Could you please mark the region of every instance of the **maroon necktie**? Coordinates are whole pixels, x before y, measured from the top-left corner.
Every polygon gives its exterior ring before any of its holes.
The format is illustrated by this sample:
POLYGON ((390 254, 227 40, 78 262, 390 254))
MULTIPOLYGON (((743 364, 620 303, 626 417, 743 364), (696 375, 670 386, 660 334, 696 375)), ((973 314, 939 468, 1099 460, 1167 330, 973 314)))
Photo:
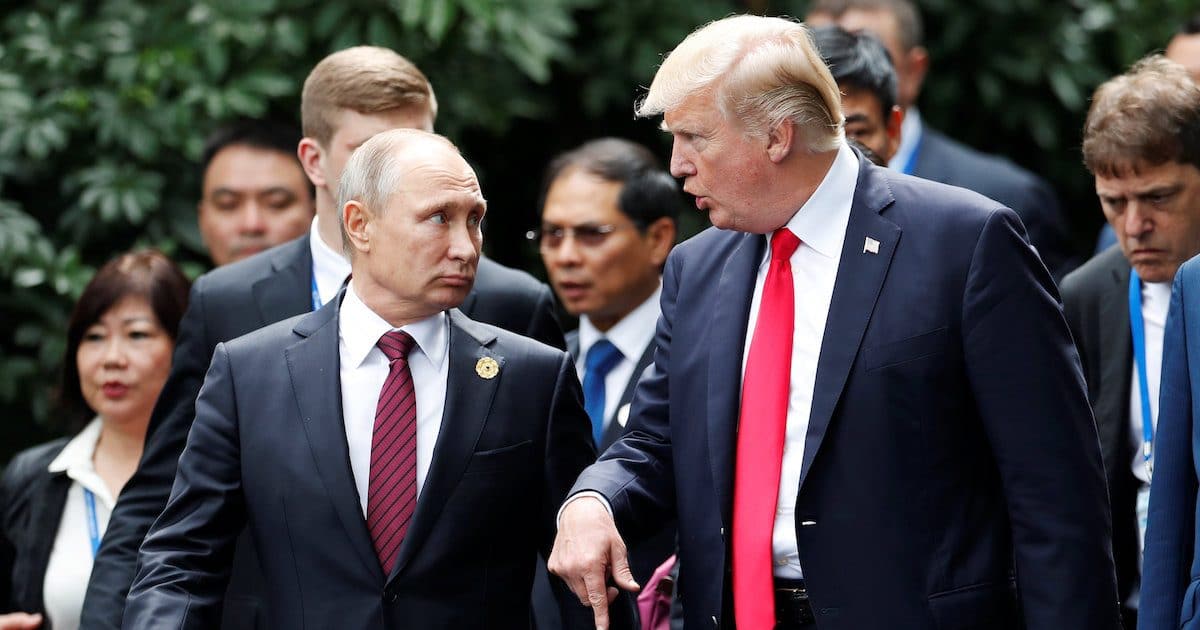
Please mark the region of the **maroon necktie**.
POLYGON ((372 438, 367 506, 367 524, 384 573, 389 574, 415 510, 417 496, 416 461, 416 401, 414 385, 407 358, 415 343, 414 338, 402 331, 390 331, 380 338, 377 345, 389 360, 390 369, 379 396, 372 438))
POLYGON ((771 255, 744 375, 736 451, 732 543, 734 613, 737 627, 754 630, 775 628, 775 615, 772 558, 772 541, 786 428, 794 322, 794 289, 790 258, 801 242, 787 227, 776 230, 771 240, 771 255))

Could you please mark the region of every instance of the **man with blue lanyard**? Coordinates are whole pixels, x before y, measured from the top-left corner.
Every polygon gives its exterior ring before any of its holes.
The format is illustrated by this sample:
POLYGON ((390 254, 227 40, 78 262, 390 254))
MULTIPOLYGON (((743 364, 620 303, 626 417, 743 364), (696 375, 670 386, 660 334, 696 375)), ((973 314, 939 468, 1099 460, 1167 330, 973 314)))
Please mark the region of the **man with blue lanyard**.
POLYGON ((917 108, 920 91, 930 65, 930 57, 923 45, 923 27, 920 13, 910 0, 817 0, 811 4, 805 19, 810 26, 821 26, 834 23, 851 32, 867 31, 879 38, 892 58, 898 78, 898 104, 904 113, 899 146, 889 161, 890 168, 915 176, 968 189, 998 201, 1017 212, 1033 245, 1056 281, 1079 264, 1066 233, 1066 226, 1054 191, 1043 179, 1002 157, 983 153, 958 142, 928 125, 917 108))
MULTIPOLYGON (((205 274, 193 284, 189 307, 182 320, 170 375, 151 418, 142 462, 119 498, 97 556, 84 605, 81 628, 120 628, 127 592, 135 576, 138 546, 168 500, 178 461, 195 414, 195 402, 216 345, 293 316, 314 310, 338 296, 350 272, 350 263, 343 257, 338 212, 334 198, 341 172, 354 149, 379 132, 397 128, 432 130, 438 104, 428 80, 415 65, 389 49, 361 46, 333 53, 317 64, 305 82, 301 102, 304 138, 299 142, 298 157, 316 191, 316 215, 308 235, 205 274)), ((473 288, 459 308, 469 316, 565 350, 565 341, 554 314, 554 299, 549 287, 526 274, 481 258, 473 288)), ((263 617, 257 564, 247 535, 237 545, 224 611, 223 628, 270 628, 278 625, 263 617)))
POLYGON ((1081 356, 1100 439, 1113 514, 1113 548, 1128 629, 1134 627, 1139 603, 1140 567, 1154 457, 1154 433, 1157 417, 1164 330, 1173 279, 1180 265, 1200 250, 1200 92, 1182 67, 1159 56, 1146 59, 1097 88, 1084 128, 1083 157, 1092 174, 1104 216, 1117 236, 1117 243, 1063 279, 1062 292, 1065 312, 1081 356))

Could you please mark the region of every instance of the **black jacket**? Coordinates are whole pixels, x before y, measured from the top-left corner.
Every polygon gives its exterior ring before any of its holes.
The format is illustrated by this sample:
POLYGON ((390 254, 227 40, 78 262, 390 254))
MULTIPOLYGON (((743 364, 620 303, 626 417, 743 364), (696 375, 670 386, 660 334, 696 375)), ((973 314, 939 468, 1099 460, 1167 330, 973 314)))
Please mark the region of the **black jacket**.
MULTIPOLYGON (((44 613, 43 590, 46 569, 57 533, 71 479, 64 473, 52 474, 46 469, 68 443, 69 438, 62 438, 21 451, 9 463, 0 482, 0 614, 12 612, 44 613)), ((47 630, 50 626, 47 618, 42 627, 47 630)))

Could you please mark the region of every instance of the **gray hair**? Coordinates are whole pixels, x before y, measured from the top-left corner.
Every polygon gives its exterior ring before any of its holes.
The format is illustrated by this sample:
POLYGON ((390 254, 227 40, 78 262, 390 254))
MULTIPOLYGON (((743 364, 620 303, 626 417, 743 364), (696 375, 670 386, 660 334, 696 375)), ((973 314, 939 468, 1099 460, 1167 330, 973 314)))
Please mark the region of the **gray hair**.
MULTIPOLYGON (((337 189, 337 207, 340 214, 351 200, 364 204, 368 211, 377 216, 384 211, 393 194, 399 189, 404 171, 401 167, 405 148, 420 142, 440 142, 458 153, 457 147, 444 136, 416 129, 401 128, 381 132, 370 138, 354 151, 344 167, 337 189)), ((353 250, 343 217, 338 217, 344 254, 353 259, 353 250)))

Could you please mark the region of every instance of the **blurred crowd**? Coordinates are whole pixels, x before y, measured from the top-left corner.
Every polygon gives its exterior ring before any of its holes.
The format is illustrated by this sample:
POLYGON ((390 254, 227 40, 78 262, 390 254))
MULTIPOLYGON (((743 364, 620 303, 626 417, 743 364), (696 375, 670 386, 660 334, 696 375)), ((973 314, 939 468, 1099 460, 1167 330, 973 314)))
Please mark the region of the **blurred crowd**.
MULTIPOLYGON (((1199 381, 1189 369, 1189 346, 1200 332, 1187 324, 1200 316, 1200 303, 1189 302, 1191 270, 1200 263, 1183 264, 1200 253, 1200 31, 1200 13, 1161 46, 1164 52, 1146 57, 1096 89, 1083 128, 1081 166, 1092 174, 1105 223, 1090 259, 1076 253, 1053 183, 1008 159, 966 146, 924 120, 917 105, 930 66, 920 14, 909 0, 817 0, 803 19, 813 47, 836 86, 843 118, 824 125, 818 115, 804 110, 793 119, 833 136, 832 150, 838 157, 826 165, 831 183, 843 160, 869 162, 905 177, 886 180, 884 195, 917 217, 897 241, 871 231, 864 240, 843 224, 844 262, 850 253, 902 260, 905 247, 928 253, 908 281, 917 285, 902 298, 881 288, 879 299, 910 300, 911 319, 922 320, 917 304, 938 303, 937 293, 945 282, 980 283, 995 293, 959 291, 947 312, 961 320, 962 329, 933 329, 958 353, 970 357, 973 343, 1005 352, 995 339, 980 339, 986 324, 968 321, 970 311, 1004 317, 1004 326, 1021 327, 1022 308, 1053 324, 1027 326, 1031 344, 1056 347, 1062 354, 1050 359, 1033 355, 988 357, 984 365, 995 365, 994 378, 1014 386, 998 395, 1025 402, 1036 422, 1012 422, 1035 433, 1015 437, 1013 444, 1026 444, 1040 461, 1037 467, 1021 468, 1026 457, 1011 452, 1003 430, 986 423, 945 429, 957 441, 949 450, 977 454, 982 467, 958 469, 983 478, 979 487, 999 487, 1003 533, 985 532, 990 551, 1010 555, 994 601, 961 600, 957 608, 929 606, 939 623, 924 625, 897 604, 895 625, 874 625, 847 604, 837 620, 837 606, 822 606, 819 597, 837 600, 833 577, 819 587, 819 563, 804 555, 803 535, 789 544, 802 550, 798 557, 766 558, 779 564, 773 575, 775 624, 749 620, 738 571, 738 542, 731 542, 711 561, 721 563, 728 554, 733 572, 716 604, 676 596, 676 583, 699 584, 687 571, 723 572, 697 558, 698 537, 688 527, 700 527, 704 512, 689 512, 688 494, 678 478, 663 504, 671 506, 653 524, 621 516, 637 502, 620 503, 604 491, 577 485, 570 506, 579 490, 601 494, 622 535, 633 532, 628 549, 628 576, 641 587, 640 595, 608 597, 613 624, 650 628, 715 626, 736 627, 821 628, 976 628, 1059 627, 1036 611, 1056 595, 1050 587, 1028 596, 1037 580, 1073 580, 1070 573, 1030 577, 1039 563, 1069 565, 1074 559, 1054 544, 1031 540, 1022 520, 1032 518, 1021 501, 1036 493, 1023 487, 1055 488, 1058 471, 1068 480, 1075 455, 1047 446, 1067 440, 1035 389, 1018 389, 1020 371, 1041 378, 1045 386, 1084 393, 1093 428, 1082 434, 1086 449, 1098 449, 1105 517, 1086 524, 1075 520, 1055 532, 1083 548, 1092 535, 1104 539, 1108 565, 1081 565, 1113 572, 1114 601, 1083 601, 1101 613, 1070 627, 1176 628, 1200 626, 1196 615, 1200 557, 1195 555, 1197 488, 1192 403, 1199 381), (965 242, 928 243, 920 238, 922 203, 929 203, 928 233, 985 241, 988 226, 941 228, 957 221, 942 212, 942 206, 962 199, 968 205, 1011 209, 1017 219, 1012 228, 1028 251, 1003 261, 1013 267, 982 270, 972 265, 991 251, 960 252, 965 242), (980 196, 959 197, 947 188, 922 188, 907 176, 973 191, 980 196), (1121 626, 1091 625, 1110 603, 1121 626), (1027 287, 1047 300, 1032 307, 1020 301, 1027 287), (1039 364, 1060 365, 1063 371, 1045 371, 1039 364), (1016 365, 1012 375, 1001 366, 1008 360, 1016 365)), ((221 458, 196 436, 192 423, 206 412, 205 397, 221 387, 220 345, 278 322, 333 306, 356 290, 364 294, 376 272, 386 286, 387 269, 424 266, 434 240, 421 235, 428 226, 374 223, 383 210, 367 208, 363 220, 355 214, 356 203, 382 205, 414 195, 407 182, 384 172, 393 162, 360 156, 359 148, 378 135, 395 129, 436 130, 438 104, 432 84, 418 68, 396 52, 364 45, 335 52, 316 65, 304 84, 299 122, 239 119, 211 131, 196 169, 202 174, 195 219, 214 269, 190 283, 173 261, 153 249, 118 253, 97 272, 75 304, 67 327, 60 403, 75 430, 68 436, 24 450, 9 462, 0 485, 0 628, 121 628, 157 627, 153 622, 176 618, 175 599, 154 599, 155 590, 188 589, 162 576, 175 559, 153 555, 156 549, 178 550, 166 542, 185 516, 172 521, 167 504, 190 497, 187 490, 201 475, 188 466, 204 457, 221 458)), ((679 218, 689 212, 707 212, 718 229, 769 235, 783 224, 761 229, 719 214, 717 191, 745 184, 744 195, 762 194, 764 207, 773 202, 764 183, 755 188, 751 168, 706 178, 706 167, 727 166, 740 159, 737 146, 723 142, 701 117, 687 117, 679 104, 660 107, 675 145, 669 158, 627 139, 600 136, 557 156, 543 167, 538 199, 539 225, 526 235, 539 252, 547 283, 478 255, 455 306, 468 317, 566 351, 588 423, 591 444, 604 462, 618 460, 650 467, 682 471, 682 450, 661 462, 632 447, 649 435, 683 449, 677 425, 657 433, 650 419, 671 400, 670 423, 687 422, 673 398, 685 390, 681 376, 696 352, 708 352, 709 339, 695 338, 688 317, 701 313, 720 317, 722 302, 737 299, 724 293, 704 294, 724 286, 721 266, 705 267, 705 257, 724 260, 725 250, 707 235, 677 257, 672 252, 680 239, 679 218), (639 378, 660 378, 639 394, 639 378), (677 262, 672 285, 663 284, 673 260, 677 262), (559 321, 578 321, 573 330, 564 330, 559 321)), ((296 592, 320 600, 323 594, 304 591, 311 582, 294 574, 310 572, 341 580, 341 569, 317 562, 281 569, 254 529, 252 508, 233 512, 214 512, 213 519, 244 519, 233 530, 237 544, 208 548, 198 542, 188 553, 223 565, 203 579, 221 583, 190 599, 196 611, 214 605, 215 614, 171 627, 193 627, 258 628, 288 627, 297 620, 329 617, 276 617, 279 587, 272 582, 292 570, 296 592)), ((581 620, 562 610, 572 591, 597 611, 582 580, 574 584, 569 561, 548 562, 554 532, 529 549, 510 600, 519 600, 518 623, 497 622, 496 627, 534 626, 540 630, 591 624, 591 610, 581 620)), ((884 338, 877 355, 857 358, 847 388, 866 387, 865 380, 890 369, 887 352, 897 355, 896 363, 920 358, 931 338, 884 338)), ((775 262, 767 263, 767 253, 784 245, 760 239, 761 272, 739 317, 761 322, 772 312, 766 305, 775 262)), ((386 614, 358 618, 365 627, 453 627, 455 616, 412 604, 414 625, 406 626, 386 614)), ((415 179, 424 177, 452 192, 479 188, 473 177, 442 173, 443 157, 433 157, 405 175, 415 179)), ((435 451, 420 416, 414 438, 421 488, 432 458, 444 457, 442 450, 435 451)), ((396 556, 388 555, 374 597, 403 604, 415 598, 386 579, 396 556)), ((958 404, 986 406, 986 396, 975 388, 965 393, 946 388, 944 402, 920 401, 944 410, 958 404)), ((830 323, 818 326, 828 344, 837 322, 834 313, 851 290, 828 284, 832 294, 823 299, 830 323)), ((760 349, 758 333, 738 340, 740 353, 730 360, 750 375, 760 349)), ((986 519, 993 507, 977 497, 953 505, 963 523, 986 519)), ((924 458, 931 467, 953 458, 936 450, 947 437, 926 426, 924 458)), ((894 572, 879 568, 875 574, 889 577, 857 584, 877 596, 881 606, 892 601, 877 590, 908 589, 887 582, 894 572)), ((359 483, 367 484, 365 468, 360 471, 352 429, 347 421, 348 454, 344 466, 359 483)), ((987 553, 966 546, 945 574, 985 563, 987 553)), ((789 458, 783 454, 783 469, 766 474, 775 484, 767 508, 775 511, 779 483, 805 483, 789 476, 789 458)), ((438 155, 444 149, 400 138, 406 160, 438 155)), ((489 370, 517 370, 516 364, 470 359, 480 379, 490 379, 489 370)), ((203 486, 207 496, 252 494, 248 476, 245 487, 203 486)), ((456 222, 455 200, 448 198, 427 220, 456 222)), ((890 390, 883 404, 898 414, 917 403, 890 390)), ((482 595, 455 605, 507 612, 482 595)), ((914 423, 954 423, 932 411, 913 411, 914 423)), ((736 446, 737 475, 743 475, 741 463, 756 454, 738 439, 736 446)), ((789 415, 805 401, 817 416, 819 395, 784 404, 789 415)), ((543 508, 556 517, 570 482, 543 508)), ((715 390, 725 387, 714 368, 699 390, 715 390)), ((778 506, 798 522, 805 518, 794 500, 788 507, 781 497, 778 506)), ((825 199, 832 187, 817 179, 811 199, 825 199)), ((243 452, 238 467, 249 476, 256 454, 243 452)), ((808 389, 843 386, 823 380, 815 359, 816 380, 808 389)), ((828 282, 849 269, 834 256, 828 282)), ((418 367, 413 367, 418 402, 426 390, 418 367)), ((873 181, 859 175, 854 204, 873 181)), ((1064 496, 1037 497, 1039 501, 1075 506, 1064 496)), ((889 382, 887 386, 919 388, 922 371, 913 382, 889 382)), ((805 349, 797 345, 790 364, 793 375, 805 349)), ((493 548, 506 540, 482 546, 482 555, 504 556, 493 548)), ((844 396, 835 413, 851 414, 853 406, 844 396)), ((422 188, 428 199, 440 199, 443 188, 422 188)), ((277 395, 268 406, 291 407, 291 400, 277 395)), ((799 240, 819 252, 820 235, 799 240)), ((909 271, 894 261, 887 279, 909 271)), ((436 590, 441 576, 431 572, 426 590, 436 590)), ((788 78, 797 84, 819 85, 817 78, 788 78)), ((814 355, 826 360, 819 330, 814 355)), ((280 511, 297 509, 285 496, 278 504, 280 511)), ((739 117, 722 103, 719 110, 731 121, 739 117)), ((542 383, 525 383, 531 400, 542 383)), ((953 366, 958 355, 935 348, 953 366)), ((457 393, 441 388, 447 407, 457 393)), ((933 504, 926 496, 910 496, 912 503, 933 504)), ((856 564, 844 567, 848 574, 868 570, 856 564)), ((807 288, 819 293, 824 281, 817 279, 807 288)), ((369 420, 365 441, 373 458, 369 420)), ((368 512, 367 490, 361 489, 364 513, 368 512)), ((540 477, 526 492, 539 494, 540 477)), ((908 575, 912 581, 935 580, 924 575, 908 575)), ((611 479, 619 478, 612 469, 598 468, 611 479)), ((831 486, 829 494, 857 491, 831 486)), ((880 556, 876 562, 886 566, 894 559, 880 556)), ((876 311, 871 326, 887 316, 876 311)), ((278 531, 278 537, 299 536, 295 532, 278 531)), ((967 590, 977 586, 946 580, 967 590)), ((1021 343, 1012 341, 1010 351, 1021 351, 1021 343)), ((787 415, 788 441, 794 416, 787 415)), ((466 221, 482 222, 482 211, 466 221)), ((458 329, 451 328, 450 353, 458 329)), ((281 484, 303 483, 285 476, 281 484)), ((744 417, 737 433, 749 430, 744 417)), ((373 397, 367 414, 377 414, 373 397)), ((779 460, 785 450, 764 457, 779 460)), ((556 545, 554 555, 570 558, 556 545)), ((963 359, 964 372, 976 365, 963 359)), ((809 423, 808 440, 817 439, 809 423)), ((1079 506, 1075 516, 1091 514, 1079 506)), ((420 583, 405 587, 420 593, 420 583)), ((618 575, 612 584, 625 587, 618 575)), ((949 491, 931 487, 929 494, 949 491)), ((553 458, 539 453, 530 459, 553 458)), ((1090 489, 1076 488, 1081 497, 1090 489)), ((981 378, 972 372, 964 380, 981 378)))

